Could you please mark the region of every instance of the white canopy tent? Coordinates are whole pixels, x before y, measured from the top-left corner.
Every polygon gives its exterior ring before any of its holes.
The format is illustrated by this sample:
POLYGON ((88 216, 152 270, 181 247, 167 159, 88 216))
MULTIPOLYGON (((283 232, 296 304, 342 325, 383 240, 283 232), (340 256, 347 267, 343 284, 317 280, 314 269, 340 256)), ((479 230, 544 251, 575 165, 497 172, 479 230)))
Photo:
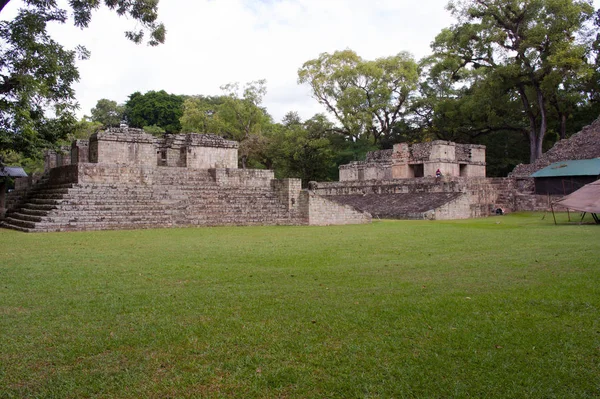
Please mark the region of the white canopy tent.
POLYGON ((553 203, 553 206, 556 205, 562 206, 568 209, 571 209, 586 213, 592 214, 596 223, 600 223, 600 221, 597 215, 600 214, 600 179, 584 186, 578 190, 553 203))

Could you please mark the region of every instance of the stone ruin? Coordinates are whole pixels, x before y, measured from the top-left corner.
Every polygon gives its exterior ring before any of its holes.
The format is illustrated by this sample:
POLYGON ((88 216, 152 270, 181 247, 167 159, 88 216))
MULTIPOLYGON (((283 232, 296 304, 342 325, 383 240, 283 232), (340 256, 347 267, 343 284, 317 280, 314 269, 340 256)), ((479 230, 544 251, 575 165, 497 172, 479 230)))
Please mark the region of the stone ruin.
POLYGON ((550 203, 562 197, 563 196, 543 195, 538 195, 534 193, 535 189, 534 179, 530 176, 535 172, 548 166, 553 163, 571 160, 582 160, 587 159, 600 158, 600 117, 579 132, 566 139, 556 142, 552 148, 546 152, 533 163, 529 164, 519 164, 508 176, 514 181, 516 202, 515 209, 522 210, 526 210, 545 211, 550 209, 550 203))
POLYGON ((7 197, 8 211, 2 226, 25 231, 56 231, 142 228, 180 226, 253 225, 313 225, 367 223, 373 218, 420 219, 462 219, 520 210, 547 210, 555 197, 534 195, 532 173, 558 160, 600 158, 600 119, 567 140, 561 140, 533 165, 519 165, 509 178, 487 178, 485 172, 485 147, 441 141, 409 145, 405 143, 396 144, 393 149, 370 152, 365 161, 340 166, 340 182, 310 182, 308 190, 302 190, 300 179, 275 179, 272 170, 237 169, 238 144, 213 135, 189 134, 167 135, 157 138, 136 129, 112 129, 98 133, 89 140, 77 140, 68 148, 48 153, 45 161, 47 171, 43 178, 29 187, 21 186, 7 197), (443 173, 443 177, 434 177, 437 168, 443 173))
POLYGON ((341 204, 345 204, 370 213, 374 217, 408 219, 462 219, 515 211, 549 211, 552 203, 562 196, 538 195, 534 194, 534 179, 530 177, 532 173, 554 162, 569 160, 600 158, 600 118, 567 140, 562 140, 531 165, 518 165, 508 178, 485 178, 485 146, 468 145, 439 141, 409 145, 404 143, 396 144, 393 149, 368 153, 365 161, 340 166, 340 182, 314 184, 315 193, 341 204), (443 177, 435 178, 437 168, 442 172, 443 177))
POLYGON ((486 216, 494 213, 499 208, 508 209, 511 198, 506 193, 510 192, 511 182, 504 179, 486 179, 485 146, 477 145, 459 144, 447 141, 434 141, 410 145, 406 143, 394 144, 393 149, 369 152, 365 160, 340 166, 340 182, 313 184, 315 193, 341 204, 345 204, 370 213, 374 217, 404 219, 460 219, 486 216), (443 177, 436 177, 436 172, 439 169, 443 177))
POLYGON ((384 150, 369 152, 365 161, 360 161, 340 166, 340 181, 385 180, 415 178, 430 176, 436 176, 436 171, 440 170, 443 176, 458 177, 485 177, 485 145, 460 144, 439 140, 411 145, 405 143, 395 144, 391 150, 384 150))
POLYGON ((42 179, 30 187, 17 190, 10 195, 10 203, 2 226, 23 231, 66 231, 189 226, 245 225, 313 225, 367 223, 371 221, 371 215, 347 205, 337 203, 301 188, 301 179, 275 179, 273 170, 237 169, 238 143, 213 135, 191 133, 172 135, 157 138, 138 129, 119 128, 99 132, 87 140, 78 140, 72 143, 71 148, 56 152, 48 152, 45 159, 46 173, 42 179))

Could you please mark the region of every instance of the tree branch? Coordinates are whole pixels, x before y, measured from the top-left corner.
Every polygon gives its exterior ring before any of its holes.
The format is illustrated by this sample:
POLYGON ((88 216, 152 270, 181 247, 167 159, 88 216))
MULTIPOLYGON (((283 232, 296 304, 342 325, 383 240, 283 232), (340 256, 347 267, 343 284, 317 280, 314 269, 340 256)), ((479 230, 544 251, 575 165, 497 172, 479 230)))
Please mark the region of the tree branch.
POLYGON ((0 0, 0 12, 2 12, 3 8, 8 4, 10 0, 0 0))

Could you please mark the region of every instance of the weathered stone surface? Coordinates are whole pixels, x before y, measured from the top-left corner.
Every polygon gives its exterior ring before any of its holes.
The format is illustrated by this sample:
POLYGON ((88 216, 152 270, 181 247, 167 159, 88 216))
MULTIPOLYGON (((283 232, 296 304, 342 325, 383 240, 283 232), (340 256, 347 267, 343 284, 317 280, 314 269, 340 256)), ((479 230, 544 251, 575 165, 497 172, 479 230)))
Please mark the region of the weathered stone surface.
POLYGON ((340 181, 346 181, 383 180, 422 177, 435 176, 438 169, 444 176, 463 177, 485 177, 485 146, 477 145, 457 144, 450 141, 438 141, 419 143, 411 145, 404 143, 394 145, 393 149, 369 152, 363 162, 353 162, 339 167, 340 181))
POLYGON ((256 170, 212 170, 124 165, 113 165, 86 163, 52 169, 48 178, 14 201, 2 226, 27 231, 69 231, 194 226, 249 225, 291 225, 355 223, 369 223, 370 215, 332 202, 301 190, 300 179, 274 180, 272 171, 256 170))
POLYGON ((398 179, 375 181, 353 181, 322 183, 314 183, 311 187, 312 191, 328 199, 371 213, 373 217, 407 219, 460 219, 487 216, 492 214, 497 207, 509 211, 515 210, 514 180, 504 178, 468 178, 444 177, 436 178, 398 179))
POLYGON ((591 159, 600 157, 600 118, 589 125, 585 127, 579 132, 567 139, 558 141, 552 148, 545 153, 532 164, 520 164, 508 175, 516 178, 527 177, 539 170, 555 162, 571 160, 591 159))

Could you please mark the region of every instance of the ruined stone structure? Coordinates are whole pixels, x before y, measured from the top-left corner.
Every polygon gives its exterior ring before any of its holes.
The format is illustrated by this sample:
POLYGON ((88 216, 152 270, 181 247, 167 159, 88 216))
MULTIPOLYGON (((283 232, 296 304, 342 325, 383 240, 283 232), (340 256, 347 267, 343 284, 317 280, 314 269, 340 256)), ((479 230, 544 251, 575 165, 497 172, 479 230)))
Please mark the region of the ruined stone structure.
POLYGON ((485 146, 459 144, 446 141, 434 141, 410 145, 406 143, 395 144, 393 149, 369 152, 365 160, 340 166, 340 181, 336 183, 319 183, 314 185, 316 193, 335 202, 348 205, 371 213, 373 217, 408 219, 460 219, 487 216, 499 208, 508 209, 512 200, 507 191, 512 183, 503 179, 485 179, 485 146), (438 169, 442 172, 442 177, 435 177, 438 169))
POLYGON ((485 177, 485 146, 477 145, 459 144, 447 141, 435 141, 410 145, 406 143, 395 144, 392 150, 385 150, 369 152, 365 161, 353 162, 349 164, 340 166, 340 181, 356 181, 402 179, 435 176, 438 168, 443 176, 458 177, 485 177))
POLYGON ((300 179, 275 180, 273 171, 237 169, 237 156, 238 144, 213 135, 188 134, 168 135, 160 139, 136 129, 112 129, 94 134, 89 141, 76 140, 70 149, 47 154, 46 160, 47 172, 44 177, 28 190, 16 190, 11 196, 11 203, 2 226, 25 231, 67 231, 185 226, 248 225, 314 225, 364 223, 370 222, 371 215, 347 205, 337 203, 301 188, 300 179))
POLYGON ((56 231, 188 226, 276 224, 309 225, 368 223, 371 217, 409 219, 458 219, 487 216, 497 211, 546 210, 556 198, 534 195, 531 173, 559 160, 600 158, 600 119, 568 140, 560 141, 533 165, 519 165, 509 178, 485 178, 485 146, 463 145, 442 141, 410 145, 397 143, 392 150, 369 152, 366 161, 340 166, 340 182, 311 183, 308 190, 302 190, 299 179, 274 179, 273 170, 237 170, 237 143, 211 135, 185 134, 156 138, 136 129, 114 129, 96 134, 89 140, 79 140, 57 152, 48 153, 46 159, 47 174, 30 188, 20 187, 7 198, 8 210, 3 226, 26 231, 56 231), (437 168, 442 171, 443 177, 433 177, 437 168))
POLYGON ((463 177, 447 177, 437 178, 427 177, 423 178, 354 181, 319 183, 314 184, 314 193, 338 203, 345 204, 370 213, 376 218, 440 220, 484 217, 495 213, 496 209, 512 210, 514 201, 513 188, 513 180, 505 178, 463 177))
POLYGON ((600 158, 600 117, 592 123, 584 128, 579 132, 567 139, 558 141, 552 148, 545 153, 532 164, 519 164, 508 177, 514 180, 515 190, 514 196, 515 200, 514 209, 519 210, 524 210, 541 211, 550 210, 550 203, 563 197, 561 196, 538 195, 534 194, 534 179, 530 176, 535 172, 553 163, 571 160, 578 160, 600 158))

